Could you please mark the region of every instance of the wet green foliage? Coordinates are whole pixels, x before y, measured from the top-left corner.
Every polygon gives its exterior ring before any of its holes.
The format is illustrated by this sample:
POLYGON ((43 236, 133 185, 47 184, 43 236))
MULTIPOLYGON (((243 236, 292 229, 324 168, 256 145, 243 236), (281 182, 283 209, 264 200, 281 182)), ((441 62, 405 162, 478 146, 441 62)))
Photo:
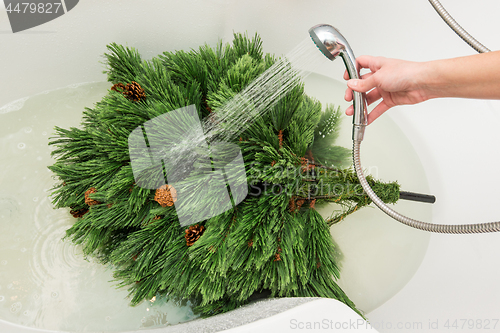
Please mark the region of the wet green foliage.
MULTIPOLYGON (((249 189, 247 197, 233 209, 199 223, 205 227, 204 234, 191 246, 186 246, 185 227, 180 227, 175 207, 162 207, 154 199, 155 191, 138 187, 135 183, 128 150, 128 136, 138 126, 164 113, 194 104, 201 119, 216 111, 277 60, 273 55, 263 54, 260 38, 235 34, 232 44, 205 45, 196 50, 167 52, 149 61, 142 60, 137 50, 114 44, 108 46, 106 73, 111 84, 136 82, 145 90, 146 98, 139 101, 130 100, 120 92, 110 90, 108 94, 92 108, 85 109, 81 128, 57 128, 51 143, 58 161, 50 168, 60 181, 52 190, 53 203, 57 208, 70 207, 72 211, 89 209, 67 232, 67 237, 82 245, 85 254, 94 256, 115 267, 115 276, 120 286, 129 288, 132 305, 160 294, 175 300, 192 300, 197 311, 206 316, 228 311, 248 302, 260 293, 272 297, 325 297, 338 299, 360 313, 335 281, 340 273, 334 254, 337 250, 331 238, 329 226, 356 210, 369 204, 370 200, 363 192, 353 171, 347 168, 350 150, 334 145, 339 123, 340 111, 332 106, 323 107, 319 102, 305 95, 301 84, 292 89, 234 140, 241 150, 244 158, 249 189), (346 208, 325 221, 313 207, 322 202, 336 202, 346 208), (92 187, 97 191, 89 196, 100 203, 90 206, 85 203, 85 192, 92 187)), ((383 183, 367 177, 375 192, 386 202, 397 202, 399 195, 399 184, 383 183)))

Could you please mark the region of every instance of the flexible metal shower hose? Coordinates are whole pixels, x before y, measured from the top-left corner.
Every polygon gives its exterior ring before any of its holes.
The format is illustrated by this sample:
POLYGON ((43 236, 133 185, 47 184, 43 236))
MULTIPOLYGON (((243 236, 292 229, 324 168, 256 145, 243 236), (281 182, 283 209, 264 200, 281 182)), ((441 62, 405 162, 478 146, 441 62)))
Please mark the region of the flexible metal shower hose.
POLYGON ((473 37, 456 22, 453 18, 446 10, 438 0, 429 0, 429 1, 436 11, 455 33, 459 36, 468 44, 478 52, 481 53, 488 52, 491 51, 473 37))
MULTIPOLYGON (((462 234, 485 233, 496 232, 500 231, 500 222, 494 222, 474 224, 450 225, 435 224, 419 221, 405 216, 395 211, 389 207, 377 196, 368 183, 361 168, 360 155, 360 147, 361 141, 353 140, 353 161, 357 176, 364 190, 376 206, 378 206, 381 210, 394 219, 404 224, 417 229, 432 232, 450 234, 462 234)), ((428 0, 447 24, 465 41, 479 53, 488 52, 490 51, 469 34, 451 17, 438 0, 428 0)))
POLYGON ((360 160, 360 141, 354 141, 353 148, 353 160, 357 176, 364 190, 376 206, 378 206, 381 210, 394 219, 408 226, 422 230, 439 233, 454 234, 462 234, 483 233, 496 232, 500 231, 500 222, 495 222, 475 224, 455 225, 445 225, 428 223, 409 218, 395 211, 389 207, 377 196, 368 183, 362 171, 360 160))

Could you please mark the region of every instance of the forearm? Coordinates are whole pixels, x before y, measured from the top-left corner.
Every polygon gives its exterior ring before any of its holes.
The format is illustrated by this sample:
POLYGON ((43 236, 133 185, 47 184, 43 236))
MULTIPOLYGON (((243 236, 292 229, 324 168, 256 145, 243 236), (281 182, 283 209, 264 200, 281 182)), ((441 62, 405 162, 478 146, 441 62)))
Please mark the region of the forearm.
POLYGON ((500 51, 496 51, 477 55, 441 60, 432 61, 423 63, 422 80, 421 84, 424 86, 427 93, 427 98, 450 97, 472 98, 485 99, 500 99, 500 51))

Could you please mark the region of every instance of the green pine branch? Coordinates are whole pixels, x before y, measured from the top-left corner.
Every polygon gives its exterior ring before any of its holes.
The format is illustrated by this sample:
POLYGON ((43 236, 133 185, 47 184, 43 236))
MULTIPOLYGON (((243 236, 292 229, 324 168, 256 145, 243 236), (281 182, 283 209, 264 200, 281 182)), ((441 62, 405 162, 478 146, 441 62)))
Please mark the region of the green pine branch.
MULTIPOLYGON (((76 220, 67 233, 67 237, 83 247, 84 254, 113 265, 118 287, 128 287, 132 305, 159 294, 173 300, 190 300, 203 316, 229 311, 258 297, 328 297, 340 300, 361 314, 335 281, 341 273, 329 226, 369 204, 370 200, 359 188, 359 183, 353 171, 344 167, 350 151, 335 145, 340 121, 339 109, 332 106, 322 107, 321 103, 306 95, 302 83, 285 92, 232 142, 240 147, 244 162, 249 194, 237 207, 198 223, 201 231, 193 245, 189 246, 186 238, 191 228, 180 226, 175 206, 162 206, 156 199, 156 190, 141 188, 136 183, 130 161, 128 139, 133 130, 156 117, 189 105, 195 105, 201 119, 217 114, 225 104, 279 59, 271 54, 264 54, 260 37, 235 34, 232 44, 205 45, 189 51, 166 52, 148 61, 143 61, 136 49, 110 43, 106 55, 106 73, 111 86, 108 94, 92 107, 84 109, 81 127, 66 129, 56 127, 50 142, 56 162, 50 168, 57 182, 52 191, 52 200, 56 208, 69 207, 76 220), (346 208, 326 221, 314 209, 315 202, 336 202, 346 208), (146 97, 136 100, 119 90, 110 90, 113 84, 127 85, 133 82, 140 86, 146 97), (332 190, 340 186, 344 189, 340 192, 332 190)), ((212 198, 214 206, 224 204, 219 190, 213 190, 205 176, 222 167, 220 160, 212 158, 209 164, 201 162, 205 152, 197 151, 200 160, 185 172, 183 182, 195 184, 196 189, 207 189, 207 197, 212 198)), ((382 200, 389 203, 396 202, 399 196, 399 185, 395 182, 386 184, 367 176, 369 183, 382 200)), ((206 212, 204 202, 194 192, 185 194, 193 217, 206 212)), ((169 129, 162 128, 147 140, 161 139, 169 129)), ((151 168, 151 172, 163 177, 163 171, 151 168)))

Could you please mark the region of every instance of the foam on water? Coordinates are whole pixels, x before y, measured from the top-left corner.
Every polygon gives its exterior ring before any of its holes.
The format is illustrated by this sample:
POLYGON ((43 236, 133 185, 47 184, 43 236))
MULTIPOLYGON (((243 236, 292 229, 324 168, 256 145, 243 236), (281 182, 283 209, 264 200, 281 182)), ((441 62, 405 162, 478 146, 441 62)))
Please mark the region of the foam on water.
POLYGON ((28 98, 26 97, 27 98, 22 98, 12 102, 5 105, 0 108, 0 114, 3 114, 11 112, 20 110, 23 106, 25 102, 28 98))

